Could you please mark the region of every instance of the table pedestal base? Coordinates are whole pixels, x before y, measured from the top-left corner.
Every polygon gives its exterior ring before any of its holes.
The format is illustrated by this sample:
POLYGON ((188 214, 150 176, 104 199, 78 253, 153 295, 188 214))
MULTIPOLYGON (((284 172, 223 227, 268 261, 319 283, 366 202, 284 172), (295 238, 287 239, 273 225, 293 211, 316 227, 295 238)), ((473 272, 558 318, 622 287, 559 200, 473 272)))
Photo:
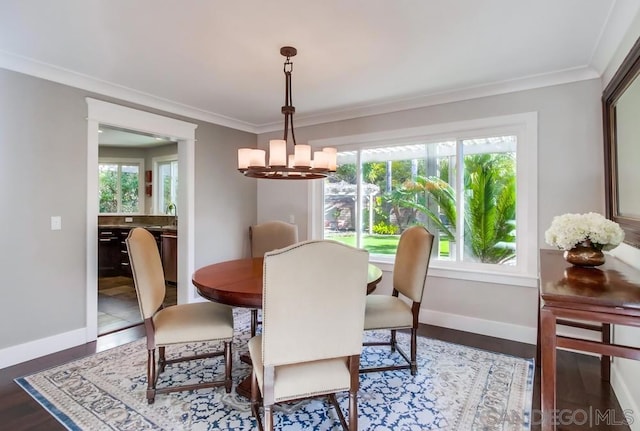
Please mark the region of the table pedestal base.
MULTIPOLYGON (((248 399, 251 399, 251 373, 237 385, 236 390, 237 394, 248 399)), ((252 362, 249 354, 245 353, 240 356, 240 360, 248 365, 252 366, 252 362)))

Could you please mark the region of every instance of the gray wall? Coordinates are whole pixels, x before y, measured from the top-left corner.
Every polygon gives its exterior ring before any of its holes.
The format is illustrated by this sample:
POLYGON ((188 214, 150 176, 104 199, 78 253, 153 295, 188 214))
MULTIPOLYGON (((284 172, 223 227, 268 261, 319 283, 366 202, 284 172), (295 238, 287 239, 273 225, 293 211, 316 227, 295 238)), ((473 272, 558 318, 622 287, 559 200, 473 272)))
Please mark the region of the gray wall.
POLYGON ((255 146, 255 135, 142 107, 0 68, 0 176, 1 186, 0 236, 2 240, 0 271, 3 275, 0 305, 0 349, 85 327, 86 277, 86 245, 87 105, 85 100, 87 96, 196 123, 195 220, 195 261, 197 266, 210 262, 217 257, 240 257, 246 250, 246 228, 256 220, 256 183, 237 174, 236 148, 243 146, 255 146), (62 231, 50 231, 50 216, 62 216, 62 231))

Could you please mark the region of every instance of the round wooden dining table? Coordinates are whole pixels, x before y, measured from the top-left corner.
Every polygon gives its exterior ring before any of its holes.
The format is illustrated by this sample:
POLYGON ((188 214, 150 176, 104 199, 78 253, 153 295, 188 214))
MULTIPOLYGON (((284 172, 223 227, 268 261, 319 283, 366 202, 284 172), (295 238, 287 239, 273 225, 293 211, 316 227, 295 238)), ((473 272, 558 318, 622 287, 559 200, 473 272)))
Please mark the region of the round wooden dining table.
MULTIPOLYGON (((193 273, 192 281, 201 296, 209 300, 237 307, 244 307, 258 309, 262 307, 263 276, 263 258, 247 258, 228 261, 212 264, 198 269, 193 273)), ((374 265, 369 263, 367 286, 367 294, 373 292, 382 278, 382 270, 374 265)))
MULTIPOLYGON (((255 309, 262 309, 263 275, 263 257, 239 259, 212 264, 195 271, 192 277, 192 281, 201 296, 212 301, 236 307, 245 307, 255 309)), ((373 264, 369 264, 366 294, 372 293, 382 278, 382 270, 373 264)), ((236 386, 236 392, 243 397, 250 398, 251 388, 250 375, 236 386)), ((251 334, 255 334, 256 319, 252 319, 251 334)), ((249 355, 241 355, 241 361, 250 363, 249 355)))

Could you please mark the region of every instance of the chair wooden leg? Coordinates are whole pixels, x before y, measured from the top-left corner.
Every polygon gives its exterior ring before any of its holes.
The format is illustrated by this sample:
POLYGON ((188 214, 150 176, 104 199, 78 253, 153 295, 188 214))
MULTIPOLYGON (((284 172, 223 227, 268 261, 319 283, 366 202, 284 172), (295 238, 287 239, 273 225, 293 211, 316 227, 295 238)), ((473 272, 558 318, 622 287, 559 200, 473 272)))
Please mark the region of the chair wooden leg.
POLYGON ((335 393, 332 393, 327 395, 328 400, 335 410, 339 420, 344 430, 348 430, 350 429, 348 424, 336 398, 335 393))
POLYGON ((417 332, 416 328, 412 328, 411 331, 411 353, 410 351, 411 359, 410 363, 411 369, 411 373, 414 377, 417 373, 417 332))
POLYGON ((166 347, 162 346, 158 348, 159 353, 158 368, 159 368, 158 373, 159 374, 165 371, 166 363, 165 348, 166 347))
POLYGON ((250 333, 251 337, 255 336, 257 331, 258 314, 258 310, 256 309, 252 309, 251 312, 251 331, 250 333))
POLYGON ((358 407, 357 394, 357 390, 353 391, 350 390, 349 395, 349 430, 353 430, 358 431, 358 407))
POLYGON ((390 343, 391 347, 391 351, 394 352, 396 351, 396 330, 391 330, 390 343))
POLYGON ((147 370, 147 382, 148 382, 146 394, 148 404, 154 403, 155 397, 156 373, 155 349, 148 349, 147 370))
POLYGON ((260 416, 259 403, 259 398, 258 393, 259 391, 257 379, 255 372, 252 369, 251 376, 251 396, 250 401, 252 413, 257 423, 259 431, 263 431, 263 424, 260 416))
POLYGON ((232 388, 232 345, 231 341, 223 343, 225 344, 224 348, 225 370, 225 389, 226 393, 230 393, 232 388))
POLYGON ((354 431, 358 431, 358 400, 357 396, 360 382, 359 379, 360 355, 354 355, 349 358, 350 385, 349 390, 349 410, 348 414, 349 418, 349 425, 348 429, 354 431))
POLYGON ((271 405, 265 405, 264 408, 264 429, 269 431, 273 431, 274 429, 273 416, 273 406, 271 405))

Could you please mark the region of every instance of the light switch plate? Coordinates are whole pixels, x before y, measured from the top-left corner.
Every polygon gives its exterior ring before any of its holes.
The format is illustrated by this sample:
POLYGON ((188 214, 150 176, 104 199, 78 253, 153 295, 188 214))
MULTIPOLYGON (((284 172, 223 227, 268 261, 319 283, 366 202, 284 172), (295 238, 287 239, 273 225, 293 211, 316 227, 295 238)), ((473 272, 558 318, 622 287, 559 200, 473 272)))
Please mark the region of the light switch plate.
POLYGON ((51 216, 51 230, 61 230, 62 228, 61 216, 51 216))

